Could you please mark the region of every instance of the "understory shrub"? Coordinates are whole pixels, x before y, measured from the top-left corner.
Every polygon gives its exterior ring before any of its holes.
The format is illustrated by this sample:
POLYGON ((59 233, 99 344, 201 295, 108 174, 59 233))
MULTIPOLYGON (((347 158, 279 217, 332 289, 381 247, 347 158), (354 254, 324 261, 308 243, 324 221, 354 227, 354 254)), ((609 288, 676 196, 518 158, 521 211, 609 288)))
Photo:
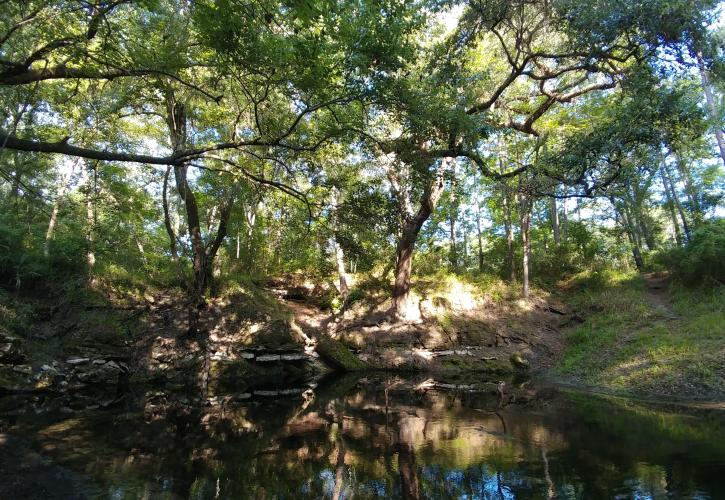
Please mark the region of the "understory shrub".
POLYGON ((720 218, 705 223, 694 232, 689 243, 684 247, 674 249, 662 257, 668 269, 670 269, 675 279, 688 286, 713 286, 725 284, 725 219, 720 218))

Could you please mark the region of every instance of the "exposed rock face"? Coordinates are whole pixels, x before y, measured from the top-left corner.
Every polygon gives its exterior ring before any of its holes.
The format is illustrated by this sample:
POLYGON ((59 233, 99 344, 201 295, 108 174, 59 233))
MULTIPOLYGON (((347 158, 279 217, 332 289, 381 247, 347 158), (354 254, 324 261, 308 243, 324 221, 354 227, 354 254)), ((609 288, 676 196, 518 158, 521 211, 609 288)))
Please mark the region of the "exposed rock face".
POLYGON ((470 294, 453 294, 449 297, 429 296, 422 303, 428 321, 420 324, 391 323, 383 308, 371 316, 337 317, 309 302, 310 290, 305 303, 280 303, 264 291, 253 289, 210 300, 201 322, 203 334, 190 338, 187 333, 184 298, 169 291, 140 303, 124 298, 123 307, 95 306, 91 311, 83 304, 61 314, 49 314, 37 323, 28 323, 27 335, 0 328, 0 391, 50 391, 70 393, 83 388, 115 396, 119 384, 151 382, 172 391, 203 388, 210 398, 231 391, 255 393, 315 379, 331 369, 339 371, 382 369, 456 374, 465 372, 499 374, 539 367, 544 345, 553 335, 545 335, 553 313, 537 302, 526 303, 516 313, 521 322, 509 325, 496 318, 502 307, 486 299, 470 299, 470 294))
POLYGON ((18 339, 7 334, 0 333, 0 393, 10 391, 27 391, 33 389, 33 385, 28 376, 32 373, 32 367, 26 363, 28 359, 22 348, 18 339))
POLYGON ((0 392, 50 391, 71 394, 80 390, 115 396, 119 385, 151 382, 164 386, 166 390, 198 389, 203 384, 212 392, 223 385, 230 390, 252 390, 296 378, 309 379, 325 371, 312 347, 304 342, 293 328, 291 314, 265 291, 255 289, 210 300, 201 323, 202 335, 191 338, 187 335, 185 299, 180 293, 169 291, 156 296, 146 295, 142 301, 127 297, 117 297, 107 290, 103 292, 109 303, 65 303, 61 306, 40 301, 27 305, 27 311, 34 311, 44 307, 52 312, 42 315, 27 313, 22 335, 15 336, 12 330, 0 325, 0 392))
POLYGON ((421 322, 394 321, 391 315, 387 289, 372 286, 363 297, 351 304, 330 323, 327 333, 355 351, 365 360, 377 368, 408 370, 441 371, 466 371, 502 373, 524 370, 540 371, 552 366, 564 345, 564 338, 561 332, 561 321, 569 317, 564 307, 544 293, 537 291, 527 300, 517 299, 519 291, 501 282, 495 282, 485 285, 453 279, 442 283, 430 278, 420 280, 414 285, 420 297, 421 322), (517 352, 521 357, 520 362, 512 363, 509 358, 517 352))
POLYGON ((26 359, 26 355, 21 350, 18 340, 11 337, 0 334, 0 364, 4 364, 15 365, 23 363, 26 359))
POLYGON ((70 358, 66 360, 66 363, 70 365, 76 365, 85 364, 89 362, 91 360, 88 358, 70 358))
POLYGON ((129 373, 129 367, 124 363, 99 359, 89 364, 75 366, 71 372, 67 375, 71 384, 78 385, 115 386, 119 383, 120 378, 129 373))
MULTIPOLYGON (((129 375, 130 369, 126 363, 101 359, 86 359, 81 363, 62 363, 55 361, 50 364, 44 364, 40 366, 27 365, 0 366, 0 387, 6 391, 16 392, 39 391, 60 391, 80 389, 86 387, 109 388, 115 388, 121 380, 129 375)), ((71 358, 73 362, 79 358, 71 358)))

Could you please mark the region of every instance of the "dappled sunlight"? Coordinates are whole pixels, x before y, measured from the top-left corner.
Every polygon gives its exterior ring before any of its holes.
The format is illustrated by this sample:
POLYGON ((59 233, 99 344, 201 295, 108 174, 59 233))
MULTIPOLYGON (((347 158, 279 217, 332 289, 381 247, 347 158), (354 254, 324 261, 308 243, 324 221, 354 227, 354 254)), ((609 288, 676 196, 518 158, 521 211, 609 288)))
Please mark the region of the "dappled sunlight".
POLYGON ((720 411, 725 393, 725 130, 721 125, 725 110, 725 0, 203 0, 0 0, 0 498, 214 499, 314 499, 725 498, 725 438, 720 411), (635 403, 564 390, 562 386, 640 398, 711 402, 708 407, 643 409, 635 403))
POLYGON ((452 307, 464 311, 470 311, 479 306, 480 300, 473 294, 475 293, 473 287, 469 285, 468 286, 460 282, 454 282, 452 286, 447 291, 446 295, 452 307))
MULTIPOLYGON (((633 372, 647 369, 652 364, 652 360, 636 357, 623 361, 608 369, 604 372, 604 376, 617 378, 623 380, 628 378, 633 372)), ((636 376, 641 376, 641 373, 637 373, 636 376)))
POLYGON ((332 332, 341 342, 356 349, 360 358, 374 366, 410 370, 454 371, 477 370, 495 372, 507 372, 516 368, 507 362, 514 353, 535 367, 550 366, 561 347, 562 341, 559 326, 568 313, 566 307, 551 299, 549 293, 534 287, 528 300, 520 299, 520 291, 517 287, 489 277, 481 278, 480 282, 461 276, 441 272, 435 275, 421 277, 414 282, 408 302, 418 305, 421 321, 399 321, 384 312, 390 301, 373 302, 364 307, 362 302, 356 303, 333 323, 332 332))
POLYGON ((725 388, 725 345, 722 341, 723 297, 721 293, 691 292, 675 288, 669 291, 665 288, 664 278, 653 275, 618 274, 610 272, 584 278, 580 285, 590 284, 590 289, 575 292, 570 302, 588 314, 587 322, 568 331, 568 346, 558 368, 559 373, 576 376, 588 383, 614 390, 690 399, 694 398, 717 397, 725 388))
POLYGON ((521 312, 530 312, 534 310, 534 304, 530 301, 526 299, 520 299, 515 302, 515 307, 521 312))

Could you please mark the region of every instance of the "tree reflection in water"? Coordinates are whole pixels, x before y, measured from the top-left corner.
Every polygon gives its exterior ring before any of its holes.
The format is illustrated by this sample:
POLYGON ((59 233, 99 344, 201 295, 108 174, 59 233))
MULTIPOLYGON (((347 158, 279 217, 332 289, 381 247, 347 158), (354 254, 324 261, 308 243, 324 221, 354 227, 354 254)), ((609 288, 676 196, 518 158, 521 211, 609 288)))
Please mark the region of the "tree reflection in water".
POLYGON ((217 397, 211 406, 193 406, 160 394, 147 394, 123 408, 92 412, 69 418, 48 410, 49 401, 30 400, 5 423, 11 433, 26 437, 28 445, 64 467, 83 474, 90 491, 106 490, 116 498, 377 498, 557 498, 702 496, 714 498, 725 495, 720 479, 725 471, 725 430, 721 413, 665 410, 571 392, 507 385, 503 395, 495 383, 467 384, 463 389, 379 374, 360 379, 345 377, 292 397, 271 399, 262 395, 217 397))

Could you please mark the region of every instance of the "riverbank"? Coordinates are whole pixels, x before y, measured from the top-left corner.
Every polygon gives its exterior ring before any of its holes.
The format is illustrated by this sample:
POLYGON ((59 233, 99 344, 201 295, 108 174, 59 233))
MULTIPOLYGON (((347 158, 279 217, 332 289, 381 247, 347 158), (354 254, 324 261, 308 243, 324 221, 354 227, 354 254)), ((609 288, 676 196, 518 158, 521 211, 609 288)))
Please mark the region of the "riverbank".
POLYGON ((343 310, 332 316, 327 312, 316 310, 300 301, 290 304, 300 325, 324 325, 314 335, 332 338, 356 354, 367 368, 415 372, 420 371, 451 376, 468 372, 504 375, 516 372, 539 372, 551 367, 561 351, 563 343, 561 330, 574 320, 565 305, 540 288, 533 288, 529 299, 521 299, 519 284, 508 284, 493 276, 464 277, 443 273, 420 277, 413 281, 410 299, 416 318, 406 321, 396 321, 391 318, 392 303, 388 284, 374 281, 360 284, 354 289, 343 310))
POLYGON ((202 315, 206 338, 189 337, 186 331, 186 311, 183 293, 171 290, 121 290, 98 283, 92 289, 81 287, 72 295, 18 296, 4 291, 0 297, 0 391, 98 392, 96 403, 69 401, 69 407, 112 403, 118 390, 131 384, 156 387, 163 391, 184 391, 201 388, 201 399, 234 394, 272 393, 295 386, 301 393, 330 371, 382 370, 427 373, 438 383, 464 388, 484 377, 505 378, 518 373, 609 393, 648 398, 722 401, 725 397, 723 292, 693 292, 672 288, 664 277, 603 272, 577 275, 548 292, 535 287, 529 300, 520 299, 518 287, 490 277, 466 279, 448 275, 421 277, 412 287, 421 317, 416 321, 394 324, 387 315, 390 305, 385 284, 368 283, 354 288, 352 297, 341 311, 330 307, 331 285, 293 276, 256 284, 250 282, 229 288, 210 301, 202 315))
POLYGON ((553 377, 573 384, 596 388, 609 393, 652 398, 675 398, 679 400, 723 400, 725 396, 725 294, 722 289, 703 291, 687 290, 672 284, 664 275, 648 274, 644 275, 604 272, 581 274, 562 284, 562 299, 579 313, 584 322, 565 332, 566 346, 559 361, 549 373, 553 377))
MULTIPOLYGON (((292 275, 259 283, 246 282, 225 288, 201 312, 203 335, 189 336, 186 329, 187 314, 183 292, 171 290, 117 288, 99 281, 92 286, 82 284, 69 293, 67 287, 35 295, 2 292, 0 306, 4 325, 0 333, 0 392, 98 392, 98 404, 111 404, 120 387, 150 385, 169 392, 197 388, 202 399, 234 393, 273 392, 291 386, 304 388, 330 371, 386 370, 429 373, 444 385, 465 386, 484 376, 502 377, 540 371, 552 365, 562 346, 560 327, 572 318, 542 290, 536 289, 529 300, 520 300, 517 288, 492 278, 468 280, 446 275, 426 277, 414 282, 413 297, 421 314, 419 320, 402 323, 389 321, 388 289, 378 282, 358 287, 342 311, 332 308, 329 297, 337 295, 330 284, 292 275)), ((71 407, 90 403, 69 401, 71 407)))

